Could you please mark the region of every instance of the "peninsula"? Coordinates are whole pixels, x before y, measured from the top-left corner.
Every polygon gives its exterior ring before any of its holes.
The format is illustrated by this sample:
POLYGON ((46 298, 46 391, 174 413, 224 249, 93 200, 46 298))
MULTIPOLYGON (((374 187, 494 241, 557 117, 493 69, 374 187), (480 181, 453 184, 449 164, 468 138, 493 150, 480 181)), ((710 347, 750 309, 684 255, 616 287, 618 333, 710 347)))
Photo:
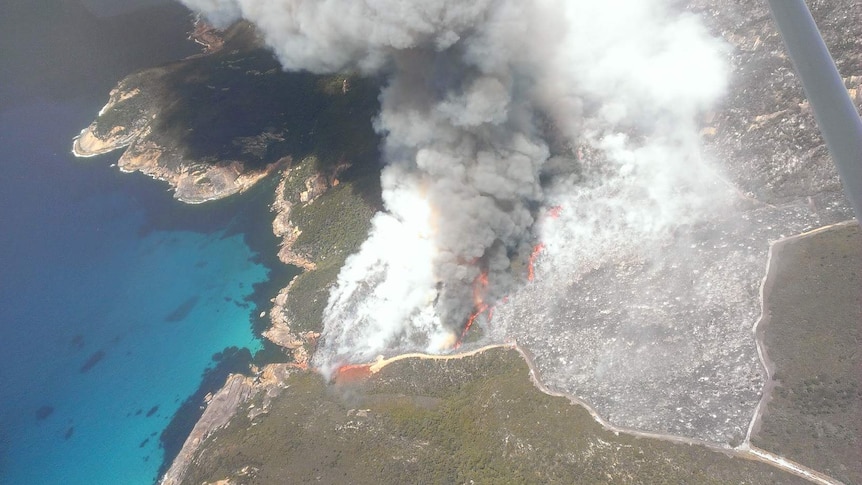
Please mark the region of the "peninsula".
MULTIPOLYGON (((272 191, 271 213, 273 233, 281 240, 279 259, 304 271, 273 297, 264 336, 282 348, 283 359, 229 377, 223 389, 208 398, 204 414, 163 478, 163 484, 325 482, 383 483, 421 477, 435 483, 514 480, 525 483, 858 483, 862 472, 852 454, 860 445, 860 394, 851 369, 859 369, 858 352, 847 355, 846 343, 858 338, 859 288, 860 235, 838 180, 765 5, 730 5, 721 0, 696 0, 686 8, 703 17, 712 34, 726 41, 734 71, 727 99, 699 121, 705 157, 722 161, 714 190, 731 194, 726 212, 663 237, 600 248, 602 252, 566 275, 549 265, 555 248, 538 240, 533 253, 511 258, 530 277, 514 295, 481 307, 487 316, 454 348, 438 357, 393 351, 374 362, 350 362, 330 381, 309 365, 322 336, 324 309, 346 259, 359 250, 381 208, 380 139, 373 126, 382 81, 350 72, 324 76, 283 70, 252 25, 242 20, 222 32, 198 23, 194 33, 207 50, 201 55, 130 75, 119 83, 95 121, 73 142, 74 154, 87 158, 125 147, 117 165, 167 182, 181 202, 200 203, 240 193, 265 180, 272 191), (816 303, 818 287, 835 289, 834 313, 816 303), (830 320, 828 336, 820 338, 805 329, 818 317, 830 320), (806 357, 803 342, 817 348, 817 363, 806 357)), ((814 7, 828 42, 848 33, 858 44, 840 43, 834 53, 851 95, 862 106, 862 7, 843 1, 814 7)), ((573 228, 578 206, 534 207, 531 218, 573 228)), ((585 166, 603 161, 589 146, 551 146, 555 157, 568 157, 585 166)))

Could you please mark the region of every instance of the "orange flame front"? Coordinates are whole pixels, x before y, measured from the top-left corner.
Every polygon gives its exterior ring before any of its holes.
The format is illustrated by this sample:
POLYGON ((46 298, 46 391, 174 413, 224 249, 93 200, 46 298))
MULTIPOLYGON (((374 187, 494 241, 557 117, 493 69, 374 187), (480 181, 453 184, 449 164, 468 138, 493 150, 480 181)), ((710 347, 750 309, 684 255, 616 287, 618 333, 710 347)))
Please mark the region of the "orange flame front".
POLYGON ((489 283, 487 270, 483 270, 476 278, 473 283, 473 294, 474 310, 470 315, 464 328, 458 340, 455 345, 455 349, 460 348, 463 340, 474 323, 477 318, 483 313, 489 311, 488 318, 490 320, 492 313, 492 308, 488 304, 484 302, 484 295, 489 283))
POLYGON ((535 276, 534 269, 535 262, 538 256, 545 247, 544 243, 538 243, 533 249, 529 258, 528 265, 528 275, 527 277, 528 281, 533 281, 535 276))
POLYGON ((335 382, 340 384, 354 382, 362 380, 368 377, 372 374, 370 364, 347 364, 338 368, 333 378, 335 382))

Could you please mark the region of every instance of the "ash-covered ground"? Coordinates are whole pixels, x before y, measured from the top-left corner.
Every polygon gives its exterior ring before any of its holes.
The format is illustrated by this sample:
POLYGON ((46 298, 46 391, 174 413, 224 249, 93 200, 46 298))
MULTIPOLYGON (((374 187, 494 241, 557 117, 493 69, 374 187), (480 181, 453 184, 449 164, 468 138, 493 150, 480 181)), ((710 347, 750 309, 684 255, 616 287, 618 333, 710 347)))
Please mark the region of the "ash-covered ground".
MULTIPOLYGON (((513 339, 532 355, 539 378, 553 389, 583 398, 614 425, 732 445, 742 443, 766 380, 752 329, 761 313, 760 292, 770 241, 852 217, 833 167, 765 4, 732 0, 584 2, 499 0, 466 4, 452 0, 359 2, 354 15, 344 16, 334 5, 348 6, 348 0, 268 2, 183 0, 220 26, 243 18, 254 24, 286 70, 334 73, 349 70, 384 81, 373 126, 380 138, 382 210, 372 217, 370 235, 342 264, 331 257, 327 273, 309 271, 285 296, 285 307, 314 306, 280 323, 315 334, 310 365, 331 376, 342 365, 410 351, 441 352, 513 339)), ((846 0, 810 3, 856 102, 862 101, 862 5, 846 0)), ((321 211, 306 219, 306 236, 333 249, 348 247, 310 228, 309 220, 331 221, 338 211, 321 211)))
MULTIPOLYGON (((656 215, 628 179, 637 176, 637 167, 591 170, 600 154, 587 148, 577 151, 584 168, 574 187, 563 184, 540 222, 545 239, 535 262, 535 279, 496 307, 491 321, 483 325, 494 338, 514 340, 531 354, 540 379, 552 389, 581 397, 614 425, 651 432, 666 433, 733 446, 741 444, 761 394, 766 374, 759 359, 753 329, 761 313, 760 285, 765 273, 770 241, 853 217, 828 154, 765 3, 701 0, 688 7, 705 17, 708 26, 731 45, 733 70, 729 94, 720 108, 703 119, 704 161, 691 161, 713 166, 712 200, 697 220, 683 221, 672 232, 644 230, 643 220, 656 215)), ((857 106, 862 102, 862 5, 849 1, 812 3, 811 8, 857 106)))

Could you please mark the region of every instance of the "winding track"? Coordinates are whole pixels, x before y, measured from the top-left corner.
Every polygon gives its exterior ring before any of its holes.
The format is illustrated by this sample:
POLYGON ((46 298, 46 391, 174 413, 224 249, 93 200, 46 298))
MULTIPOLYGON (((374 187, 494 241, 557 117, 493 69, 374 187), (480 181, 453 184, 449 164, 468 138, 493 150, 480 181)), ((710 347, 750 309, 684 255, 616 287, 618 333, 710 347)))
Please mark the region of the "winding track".
MULTIPOLYGON (((843 485, 843 483, 820 472, 767 451, 751 446, 747 436, 744 443, 735 448, 722 447, 709 442, 667 434, 645 432, 634 429, 616 426, 605 420, 586 402, 574 395, 550 390, 539 379, 536 367, 527 351, 514 342, 489 345, 466 352, 454 354, 442 355, 419 353, 406 353, 387 358, 379 358, 374 362, 366 364, 371 374, 377 373, 387 365, 404 359, 450 360, 466 358, 496 348, 514 349, 519 352, 529 367, 531 381, 542 392, 550 396, 563 397, 587 410, 594 420, 606 429, 612 432, 682 444, 699 445, 714 451, 730 454, 736 457, 762 462, 820 485, 843 485)), ((752 422, 759 417, 759 404, 752 422)))
POLYGON ((792 240, 806 237, 839 227, 855 224, 856 220, 848 220, 779 239, 770 243, 764 276, 761 282, 759 299, 761 314, 752 329, 761 363, 766 371, 766 378, 760 400, 754 410, 745 439, 742 444, 734 448, 724 447, 705 441, 668 434, 645 432, 636 429, 617 426, 607 421, 600 415, 585 401, 574 395, 551 390, 542 383, 530 353, 515 342, 488 345, 462 353, 439 355, 420 353, 406 353, 387 358, 379 357, 376 361, 366 364, 373 375, 391 363, 406 359, 451 360, 473 356, 491 349, 500 348, 513 349, 519 352, 530 370, 530 377, 533 383, 541 392, 552 396, 563 397, 587 410, 596 422, 611 432, 667 441, 675 443, 703 446, 712 450, 731 454, 736 457, 762 462, 820 485, 844 485, 840 481, 813 469, 752 445, 750 441, 752 432, 759 426, 761 418, 774 386, 774 363, 769 359, 763 341, 764 333, 763 329, 769 320, 765 304, 773 283, 773 258, 779 256, 781 246, 792 240))

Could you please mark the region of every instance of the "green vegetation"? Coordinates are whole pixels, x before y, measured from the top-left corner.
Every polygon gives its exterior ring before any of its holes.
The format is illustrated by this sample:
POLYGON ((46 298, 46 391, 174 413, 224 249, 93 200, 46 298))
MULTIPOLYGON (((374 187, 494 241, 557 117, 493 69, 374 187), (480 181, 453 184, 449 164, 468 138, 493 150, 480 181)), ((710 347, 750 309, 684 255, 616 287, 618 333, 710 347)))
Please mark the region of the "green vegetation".
POLYGON ((248 23, 240 22, 225 32, 224 48, 212 54, 188 59, 133 74, 124 79, 119 86, 121 93, 138 93, 118 103, 97 118, 94 134, 103 139, 116 127, 124 127, 123 132, 139 133, 148 125, 151 131, 136 143, 150 142, 164 148, 168 156, 159 162, 169 169, 176 169, 179 164, 203 164, 224 161, 240 161, 247 170, 259 169, 287 155, 299 161, 311 155, 317 156, 319 168, 330 168, 343 162, 348 153, 352 163, 376 160, 377 139, 370 122, 378 107, 376 82, 347 74, 321 76, 308 73, 284 73, 271 51, 261 44, 254 29, 248 23))
POLYGON ((410 359, 393 363, 363 382, 329 385, 313 373, 299 373, 288 379, 284 392, 273 401, 269 412, 250 421, 243 411, 229 426, 206 441, 194 461, 184 483, 195 484, 229 478, 244 484, 315 483, 582 483, 719 484, 806 483, 765 464, 734 457, 702 447, 615 434, 602 428, 584 409, 564 399, 545 395, 530 383, 527 366, 516 351, 497 349, 469 358, 447 361, 410 359))
MULTIPOLYGON (((294 332, 322 331, 322 315, 328 299, 330 287, 336 280, 339 271, 347 256, 356 252, 367 236, 372 216, 380 207, 379 171, 376 163, 360 163, 352 165, 339 178, 339 185, 325 189, 329 182, 324 183, 324 191, 310 202, 304 204, 300 199, 300 194, 308 189, 305 183, 318 177, 331 178, 334 168, 323 165, 315 154, 305 158, 288 172, 285 179, 285 197, 293 206, 290 213, 290 222, 302 232, 292 246, 292 251, 314 262, 318 268, 299 275, 293 283, 284 310, 294 332)), ((362 153, 369 148, 357 146, 357 153, 362 153)))
MULTIPOLYGON (((317 265, 318 270, 301 274, 295 282, 285 310, 294 331, 321 331, 322 313, 331 287, 346 256, 356 251, 368 232, 371 217, 380 206, 378 138, 370 122, 379 109, 379 87, 374 79, 362 79, 352 73, 321 76, 305 72, 284 73, 271 51, 263 46, 251 24, 239 22, 224 33, 224 48, 212 54, 188 59, 130 75, 119 84, 119 95, 136 94, 118 102, 96 120, 95 135, 104 139, 117 128, 116 134, 147 133, 132 142, 131 155, 156 144, 164 153, 157 163, 169 171, 205 174, 207 165, 239 160, 245 172, 258 170, 289 155, 285 197, 292 205, 290 220, 302 232, 292 249, 317 265), (311 203, 299 196, 308 190, 307 181, 317 179, 311 203), (338 185, 330 187, 337 177, 338 185)), ((204 176, 198 183, 213 183, 204 176)))
POLYGON ((862 448, 862 394, 859 371, 862 365, 860 346, 862 319, 862 285, 862 236, 858 224, 836 228, 780 244, 775 250, 770 277, 774 279, 774 285, 767 297, 766 304, 770 317, 764 329, 764 340, 770 360, 774 361, 776 386, 763 416, 761 429, 751 437, 752 444, 806 465, 848 483, 862 483, 862 463, 859 453, 862 448))
POLYGON ((114 104, 97 118, 93 132, 95 136, 101 139, 116 138, 124 138, 132 134, 136 134, 146 126, 154 111, 157 95, 150 89, 141 89, 141 87, 158 85, 158 80, 167 73, 167 68, 152 68, 129 76, 121 81, 118 88, 122 94, 127 94, 127 98, 114 104))
POLYGON ((346 257, 356 251, 367 236, 371 219, 378 206, 360 196, 361 185, 376 184, 379 179, 374 175, 365 177, 333 187, 309 205, 295 207, 291 213, 291 221, 303 231, 293 246, 296 252, 307 256, 317 264, 317 269, 300 274, 290 290, 286 307, 287 316, 295 332, 320 331, 322 327, 322 315, 328 299, 330 286, 334 283, 346 257))
POLYGON ((295 332, 305 332, 309 331, 320 332, 322 328, 322 316, 328 300, 330 287, 335 282, 344 259, 342 259, 322 266, 312 271, 307 271, 297 276, 290 289, 285 310, 288 319, 291 323, 291 329, 295 332))
POLYGON ((356 251, 367 236, 370 227, 369 223, 375 208, 366 203, 357 193, 356 186, 363 184, 374 184, 379 180, 375 176, 373 180, 361 179, 334 187, 310 204, 294 208, 291 214, 291 221, 302 229, 302 233, 295 242, 294 249, 322 265, 326 264, 328 259, 343 257, 356 251))

